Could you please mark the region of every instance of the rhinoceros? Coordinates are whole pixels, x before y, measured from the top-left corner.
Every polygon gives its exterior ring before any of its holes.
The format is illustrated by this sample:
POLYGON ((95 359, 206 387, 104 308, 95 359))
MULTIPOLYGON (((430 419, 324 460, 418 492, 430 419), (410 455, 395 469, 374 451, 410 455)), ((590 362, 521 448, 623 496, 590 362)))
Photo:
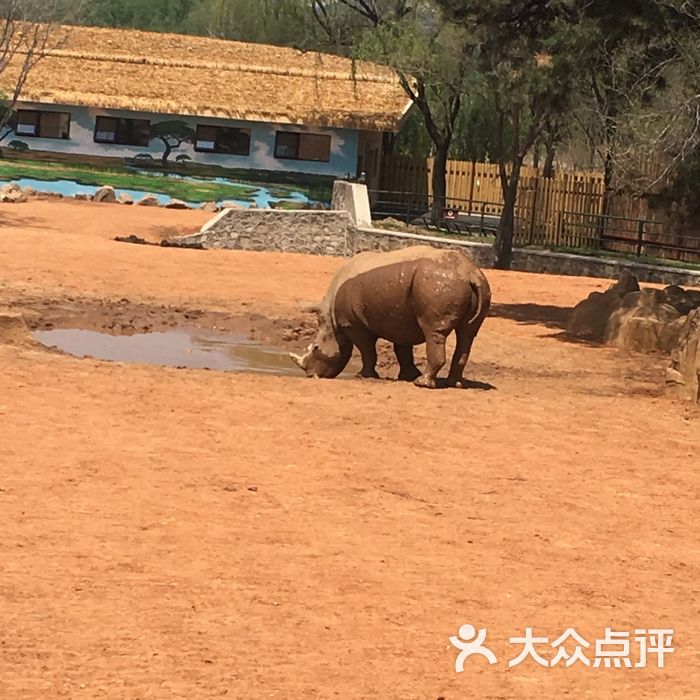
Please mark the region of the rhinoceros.
POLYGON ((388 252, 361 252, 343 264, 333 278, 321 304, 312 308, 317 314, 318 334, 303 356, 290 353, 292 360, 311 378, 336 378, 348 364, 354 347, 358 348, 362 361, 361 377, 378 378, 376 342, 381 337, 391 342, 400 366, 399 380, 412 381, 419 387, 435 388, 437 376, 446 361, 445 341, 453 330, 456 334, 456 346, 449 370, 448 385, 462 384, 464 370, 475 338, 490 308, 491 292, 487 279, 478 267, 462 252, 419 245, 388 252), (427 366, 423 375, 415 365, 412 347, 426 342, 427 366))

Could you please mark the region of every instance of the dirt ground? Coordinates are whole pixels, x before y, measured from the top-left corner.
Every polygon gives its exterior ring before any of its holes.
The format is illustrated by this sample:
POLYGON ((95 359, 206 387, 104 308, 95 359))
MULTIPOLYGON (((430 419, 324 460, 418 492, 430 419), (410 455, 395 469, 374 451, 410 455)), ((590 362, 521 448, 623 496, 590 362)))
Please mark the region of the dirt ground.
MULTIPOLYGON (((28 346, 0 346, 0 698, 372 698, 454 700, 465 698, 696 698, 700 695, 698 482, 700 410, 663 394, 664 359, 566 341, 561 332, 570 308, 606 280, 485 271, 493 288, 494 308, 475 344, 468 377, 494 388, 426 391, 395 381, 341 380, 327 381, 80 360, 28 346), (673 628, 673 649, 661 669, 651 654, 646 668, 541 667, 530 658, 509 669, 526 627, 552 642, 570 626, 593 646, 608 626, 615 631, 673 628), (455 673, 457 652, 448 639, 466 622, 485 630, 496 664, 474 655, 455 673)), ((206 213, 47 200, 0 208, 0 305, 23 313, 31 328, 83 327, 126 333, 182 325, 252 330, 256 337, 292 350, 303 348, 314 325, 300 307, 320 298, 340 259, 286 254, 188 250, 114 242, 114 236, 138 235, 151 241, 200 228, 206 213)), ((381 373, 392 378, 397 370, 385 354, 381 373)), ((537 650, 551 660, 553 647, 538 643, 537 650)))

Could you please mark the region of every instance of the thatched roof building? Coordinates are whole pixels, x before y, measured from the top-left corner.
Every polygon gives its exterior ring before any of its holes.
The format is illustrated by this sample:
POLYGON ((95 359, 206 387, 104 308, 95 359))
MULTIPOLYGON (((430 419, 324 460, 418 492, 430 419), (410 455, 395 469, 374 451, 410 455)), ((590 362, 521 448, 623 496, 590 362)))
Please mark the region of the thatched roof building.
MULTIPOLYGON (((26 102, 161 113, 378 131, 396 131, 410 105, 392 70, 372 64, 357 63, 335 56, 279 47, 180 35, 86 27, 69 27, 66 41, 48 57, 42 59, 32 71, 19 100, 26 102)), ((17 65, 8 68, 0 77, 0 88, 11 91, 17 65)))

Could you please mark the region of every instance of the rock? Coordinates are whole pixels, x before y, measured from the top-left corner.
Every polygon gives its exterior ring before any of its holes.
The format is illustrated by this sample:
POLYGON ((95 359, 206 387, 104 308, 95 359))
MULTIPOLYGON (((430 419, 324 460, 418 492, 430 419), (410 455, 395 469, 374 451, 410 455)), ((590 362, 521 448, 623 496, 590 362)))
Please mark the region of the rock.
POLYGON ((567 327, 567 332, 573 336, 590 340, 601 340, 605 334, 606 328, 611 315, 620 305, 624 297, 631 292, 638 292, 640 288, 636 277, 627 271, 623 271, 616 282, 604 292, 593 292, 576 306, 573 311, 567 327))
POLYGON ((93 201, 100 202, 113 203, 117 201, 116 193, 113 187, 109 185, 100 188, 94 193, 93 201))
POLYGON ((159 206, 159 202, 156 196, 152 194, 147 194, 140 200, 137 203, 138 206, 159 206))
POLYGON ((27 201, 27 198, 25 194, 19 186, 13 183, 9 183, 0 188, 0 202, 17 203, 27 201))
POLYGON ((681 330, 679 340, 671 355, 671 362, 666 374, 667 385, 680 397, 689 399, 700 406, 700 307, 688 313, 681 330))
POLYGON ((404 230, 407 228, 407 224, 392 217, 387 217, 377 222, 380 227, 386 229, 391 229, 404 230))
POLYGON ((694 292, 691 290, 687 290, 677 285, 671 285, 662 290, 664 297, 666 303, 674 307, 682 315, 686 315, 699 306, 700 306, 700 292, 694 292))
POLYGON ((221 205, 221 209, 226 209, 241 210, 245 209, 245 207, 235 202, 228 201, 224 201, 221 205))
POLYGON ((163 239, 160 243, 160 247, 172 247, 186 249, 191 249, 206 250, 203 244, 199 242, 195 242, 179 241, 176 239, 163 239))
POLYGON ((74 195, 74 199, 80 201, 91 201, 93 200, 93 196, 89 194, 85 193, 79 193, 74 195))
POLYGON ((150 245, 146 240, 139 237, 133 234, 125 237, 116 236, 114 240, 118 242, 135 243, 133 244, 150 245))
POLYGON ((33 339, 22 315, 18 313, 7 310, 0 309, 0 344, 18 346, 32 346, 38 344, 33 339))
POLYGON ((8 203, 18 203, 26 201, 27 199, 21 191, 12 191, 0 195, 0 201, 8 203))
POLYGON ((119 196, 118 201, 119 203, 125 205, 133 205, 134 203, 134 199, 129 195, 125 193, 123 193, 119 196))
POLYGON ((617 309, 611 314, 606 327, 604 339, 606 343, 624 349, 643 353, 660 352, 670 353, 677 345, 684 320, 676 309, 667 303, 664 292, 654 289, 645 289, 638 292, 632 292, 626 295, 617 309))
POLYGON ((31 197, 35 197, 37 194, 37 190, 31 187, 25 187, 23 190, 24 195, 29 198, 31 197))
POLYGON ((217 213, 220 209, 219 205, 215 202, 211 201, 201 205, 200 209, 206 212, 211 213, 217 213))
POLYGON ((166 204, 164 208, 173 209, 177 209, 181 210, 190 208, 184 201, 177 199, 171 199, 171 201, 166 204))

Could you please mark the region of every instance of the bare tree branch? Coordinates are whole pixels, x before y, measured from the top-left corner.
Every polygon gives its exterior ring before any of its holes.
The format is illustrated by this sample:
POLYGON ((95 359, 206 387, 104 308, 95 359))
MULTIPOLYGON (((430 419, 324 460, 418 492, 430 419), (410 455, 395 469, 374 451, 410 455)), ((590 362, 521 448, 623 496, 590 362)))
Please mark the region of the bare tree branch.
POLYGON ((55 20, 58 15, 58 4, 55 0, 1 0, 0 9, 0 76, 11 72, 13 87, 10 95, 4 95, 4 112, 0 120, 0 130, 4 129, 11 118, 15 106, 22 92, 30 73, 37 63, 64 44, 69 32, 67 28, 58 24, 55 20))

